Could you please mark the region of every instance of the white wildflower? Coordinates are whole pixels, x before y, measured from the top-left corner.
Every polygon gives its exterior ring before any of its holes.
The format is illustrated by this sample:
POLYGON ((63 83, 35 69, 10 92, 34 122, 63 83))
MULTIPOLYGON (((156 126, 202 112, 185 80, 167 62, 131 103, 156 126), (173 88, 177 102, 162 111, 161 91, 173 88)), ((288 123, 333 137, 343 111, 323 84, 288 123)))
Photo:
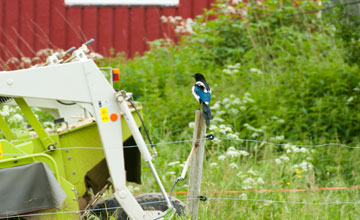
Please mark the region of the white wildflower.
POLYGON ((353 101, 354 97, 352 96, 348 98, 347 101, 348 104, 353 101))
POLYGON ((175 18, 176 17, 170 16, 168 16, 168 22, 174 24, 177 22, 175 18))
POLYGON ((220 106, 219 102, 215 102, 215 104, 212 104, 214 105, 210 108, 213 110, 219 109, 220 107, 220 106))
POLYGON ((276 116, 272 116, 271 119, 273 120, 277 120, 279 118, 276 116))
POLYGON ((231 163, 230 165, 229 163, 229 167, 235 169, 239 168, 237 167, 239 166, 235 163, 231 163))
POLYGON ((237 105, 242 104, 241 100, 238 98, 237 98, 233 100, 232 103, 233 105, 237 105))
POLYGON ((281 162, 282 164, 281 159, 277 158, 276 160, 275 158, 275 163, 277 164, 281 164, 281 162))
POLYGON ((225 98, 222 100, 223 104, 231 103, 231 100, 229 98, 225 98))
POLYGON ((25 65, 26 64, 30 65, 31 63, 31 59, 28 57, 22 57, 21 59, 21 63, 22 61, 25 65))
POLYGON ((240 156, 240 152, 239 152, 233 147, 229 147, 226 153, 226 156, 232 157, 236 157, 240 156))
POLYGON ((180 162, 179 161, 176 161, 168 163, 168 166, 174 166, 178 164, 180 164, 180 162))
POLYGON ((281 136, 277 136, 270 138, 270 141, 283 141, 284 140, 284 136, 282 134, 281 136))
POLYGON ((168 18, 165 16, 161 16, 160 18, 163 23, 167 23, 168 22, 168 18))
POLYGON ((248 198, 246 193, 243 193, 240 195, 240 199, 245 200, 249 199, 248 198))
POLYGON ((194 128, 195 123, 193 122, 191 122, 188 124, 189 128, 194 128))
POLYGON ((210 125, 209 130, 216 130, 218 127, 215 125, 210 125))
POLYGON ((299 164, 295 164, 293 167, 294 169, 299 168, 305 171, 311 170, 313 169, 313 165, 310 163, 306 161, 303 161, 303 162, 299 164))
POLYGON ((232 132, 232 129, 230 127, 226 127, 224 128, 225 132, 232 132))
POLYGON ((230 133, 226 135, 228 137, 226 138, 238 140, 239 139, 238 135, 233 133, 230 133))
POLYGON ((218 113, 216 114, 222 115, 228 112, 221 110, 216 112, 218 113))
POLYGON ((250 72, 256 73, 260 75, 264 73, 260 70, 255 68, 250 68, 250 72))
POLYGON ((5 105, 2 109, 2 111, 0 113, 1 115, 5 117, 5 116, 9 116, 10 114, 9 106, 5 105))
POLYGON ((260 184, 264 184, 265 183, 261 177, 260 177, 257 179, 257 183, 260 184))
POLYGON ((23 118, 20 114, 16 114, 12 116, 12 117, 15 122, 22 122, 23 120, 23 118))
POLYGON ((248 189, 253 188, 253 187, 256 183, 256 181, 252 178, 250 177, 248 178, 243 181, 243 185, 242 188, 244 189, 248 189))
POLYGON ((305 148, 300 148, 300 152, 305 153, 307 153, 309 151, 305 148))
POLYGON ((221 161, 225 159, 227 157, 224 155, 220 155, 219 157, 218 155, 218 160, 222 160, 221 161))
POLYGON ((245 98, 244 96, 243 102, 246 103, 251 102, 249 103, 253 103, 256 102, 252 99, 246 96, 245 98))
POLYGON ((285 123, 285 120, 283 119, 279 119, 278 121, 277 119, 277 123, 281 124, 285 123))
POLYGON ((170 171, 165 174, 169 175, 175 175, 177 173, 174 171, 170 171))
POLYGON ((220 139, 215 137, 213 140, 214 143, 216 144, 220 144, 221 142, 221 140, 220 139))
POLYGON ((224 13, 227 14, 235 14, 236 12, 235 8, 229 5, 224 8, 224 13))
POLYGON ((249 154, 247 151, 241 150, 240 149, 239 154, 242 156, 248 156, 249 154))
POLYGON ((253 175, 257 175, 257 173, 251 169, 246 172, 253 175))
POLYGON ((284 155, 283 154, 280 158, 281 160, 285 162, 289 162, 289 160, 290 160, 288 156, 284 155))
POLYGON ((233 146, 230 146, 227 151, 235 151, 237 149, 233 146))
POLYGON ((215 162, 211 162, 213 163, 210 163, 210 167, 217 167, 219 165, 215 162))
POLYGON ((225 120, 219 117, 215 117, 211 120, 213 121, 222 122, 226 121, 225 120))
POLYGON ((234 108, 232 108, 228 111, 230 111, 230 114, 237 115, 239 112, 239 110, 234 108))

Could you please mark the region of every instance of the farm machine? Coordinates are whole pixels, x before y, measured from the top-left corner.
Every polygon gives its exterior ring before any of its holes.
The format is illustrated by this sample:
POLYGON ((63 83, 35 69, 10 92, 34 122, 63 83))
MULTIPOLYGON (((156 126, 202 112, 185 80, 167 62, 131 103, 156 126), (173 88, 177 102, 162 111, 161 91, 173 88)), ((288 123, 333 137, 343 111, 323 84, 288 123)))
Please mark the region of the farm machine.
POLYGON ((140 103, 131 102, 131 94, 124 91, 115 91, 93 60, 89 59, 86 54, 88 42, 77 49, 73 48, 62 54, 57 53, 50 56, 45 64, 26 69, 0 72, 0 105, 17 105, 32 130, 32 135, 17 135, 0 114, 0 126, 4 139, 0 139, 0 218, 33 219, 84 219, 96 215, 101 219, 156 219, 169 218, 185 210, 182 202, 174 198, 169 199, 152 162, 153 156, 150 152, 140 132, 142 108, 140 103), (135 197, 127 186, 127 182, 141 183, 141 157, 149 165, 161 193, 147 193, 135 197), (51 131, 46 131, 34 113, 33 106, 50 112, 62 126, 51 131), (103 194, 111 186, 114 196, 101 201, 103 194), (65 53, 69 54, 67 59, 64 58, 65 53))

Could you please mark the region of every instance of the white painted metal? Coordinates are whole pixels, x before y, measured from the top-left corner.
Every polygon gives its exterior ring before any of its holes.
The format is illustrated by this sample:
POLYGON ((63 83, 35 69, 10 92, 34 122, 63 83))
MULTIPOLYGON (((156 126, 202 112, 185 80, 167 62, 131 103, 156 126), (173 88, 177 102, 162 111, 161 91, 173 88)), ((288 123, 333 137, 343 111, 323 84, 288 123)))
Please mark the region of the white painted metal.
POLYGON ((119 103, 114 90, 101 73, 95 63, 91 60, 85 60, 74 62, 8 72, 0 72, 0 96, 11 97, 23 97, 30 101, 36 102, 40 106, 51 108, 52 107, 59 107, 55 100, 59 100, 70 103, 74 102, 91 112, 97 123, 99 132, 103 146, 110 174, 112 178, 116 198, 131 219, 152 219, 154 212, 143 211, 141 207, 126 186, 124 159, 122 140, 121 124, 119 120, 115 122, 105 119, 101 111, 106 109, 108 117, 112 112, 117 114, 123 112, 134 137, 138 145, 143 157, 149 164, 152 170, 161 190, 165 196, 170 208, 171 204, 168 198, 154 167, 151 162, 151 158, 150 154, 130 112, 128 105, 125 101, 119 103))
MULTIPOLYGON (((93 108, 89 106, 89 103, 85 108, 86 104, 65 105, 60 103, 55 100, 48 99, 30 98, 25 98, 25 100, 28 104, 29 106, 36 107, 40 108, 48 112, 53 116, 56 118, 64 118, 65 122, 69 123, 70 124, 76 123, 80 120, 90 118, 89 114, 86 113, 93 108)), ((7 104, 13 105, 17 105, 15 101, 12 101, 7 104)), ((92 111, 91 114, 95 114, 92 111)), ((64 102, 67 103, 71 103, 69 102, 64 102)))
POLYGON ((35 98, 59 100, 73 102, 93 103, 88 91, 88 86, 86 78, 87 77, 84 73, 83 64, 92 61, 87 61, 85 62, 78 62, 55 65, 19 70, 8 72, 0 72, 0 95, 6 96, 6 95, 14 97, 35 98))
POLYGON ((167 203, 169 208, 173 207, 164 188, 158 175, 155 168, 154 167, 151 160, 152 159, 151 155, 141 134, 126 102, 126 99, 131 97, 126 97, 126 93, 120 91, 116 94, 117 100, 118 98, 120 109, 121 107, 122 112, 134 139, 144 159, 149 165, 157 182, 162 193, 167 203))
POLYGON ((47 61, 50 65, 57 64, 61 61, 59 59, 58 57, 59 53, 53 53, 51 56, 47 57, 47 61))
POLYGON ((154 5, 171 6, 175 6, 179 4, 179 0, 65 0, 65 4, 70 5, 154 5))
POLYGON ((75 61, 83 61, 88 60, 88 59, 85 53, 89 52, 89 51, 88 47, 84 44, 82 44, 82 46, 73 52, 72 56, 75 57, 75 61))

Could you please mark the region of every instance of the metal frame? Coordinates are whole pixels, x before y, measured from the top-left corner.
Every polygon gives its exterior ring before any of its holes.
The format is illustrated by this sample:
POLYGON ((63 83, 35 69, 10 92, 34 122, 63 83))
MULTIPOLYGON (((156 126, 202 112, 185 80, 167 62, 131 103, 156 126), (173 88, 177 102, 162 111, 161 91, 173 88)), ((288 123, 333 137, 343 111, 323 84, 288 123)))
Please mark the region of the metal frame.
POLYGON ((117 93, 107 81, 101 73, 95 63, 91 60, 82 60, 74 62, 21 70, 0 73, 0 96, 13 97, 17 100, 22 100, 21 98, 38 100, 45 103, 49 100, 60 100, 77 104, 85 108, 96 119, 110 174, 112 178, 116 198, 131 219, 150 219, 166 213, 143 210, 127 187, 126 182, 122 138, 121 125, 119 118, 115 121, 109 120, 109 115, 122 113, 127 122, 133 136, 144 159, 148 163, 163 194, 166 199, 169 208, 173 208, 171 203, 151 161, 151 156, 139 131, 133 118, 128 106, 125 101, 127 97, 122 93, 117 93))

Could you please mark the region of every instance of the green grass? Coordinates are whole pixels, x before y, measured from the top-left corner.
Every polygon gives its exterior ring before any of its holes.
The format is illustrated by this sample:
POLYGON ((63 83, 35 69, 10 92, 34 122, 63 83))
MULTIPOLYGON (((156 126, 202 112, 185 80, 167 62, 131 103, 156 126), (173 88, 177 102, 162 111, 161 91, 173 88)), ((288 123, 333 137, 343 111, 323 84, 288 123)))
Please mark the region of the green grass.
MULTIPOLYGON (((319 175, 318 167, 306 170, 293 168, 294 165, 308 159, 313 160, 317 150, 305 152, 287 153, 279 151, 278 147, 267 144, 263 146, 264 151, 252 152, 245 144, 240 142, 235 145, 235 149, 240 149, 249 152, 248 156, 228 156, 222 151, 215 149, 212 142, 208 141, 205 156, 201 189, 201 195, 206 195, 209 200, 200 203, 198 215, 199 219, 358 219, 360 215, 358 205, 360 193, 358 189, 323 191, 315 190, 321 187, 347 186, 360 185, 360 180, 357 174, 359 170, 353 170, 354 174, 352 184, 348 184, 348 178, 340 172, 336 172, 326 179, 318 180, 315 174, 319 175), (315 191, 297 192, 241 192, 233 194, 229 193, 209 193, 209 191, 245 191, 255 189, 271 189, 275 190, 286 189, 311 189, 315 191), (289 156, 289 161, 278 164, 274 161, 282 156, 289 156)), ((159 147, 159 156, 154 162, 168 191, 176 179, 181 174, 182 166, 186 159, 191 147, 191 143, 187 144, 167 145, 159 147)), ((340 166, 346 166, 350 164, 358 166, 359 149, 351 150, 338 148, 332 153, 338 156, 336 163, 340 166)), ((143 192, 159 191, 149 169, 144 164, 143 185, 133 192, 138 195, 143 192)), ((179 182, 174 191, 179 192, 187 191, 187 179, 183 182, 179 182)), ((187 198, 185 194, 172 195, 186 202, 187 198)))

